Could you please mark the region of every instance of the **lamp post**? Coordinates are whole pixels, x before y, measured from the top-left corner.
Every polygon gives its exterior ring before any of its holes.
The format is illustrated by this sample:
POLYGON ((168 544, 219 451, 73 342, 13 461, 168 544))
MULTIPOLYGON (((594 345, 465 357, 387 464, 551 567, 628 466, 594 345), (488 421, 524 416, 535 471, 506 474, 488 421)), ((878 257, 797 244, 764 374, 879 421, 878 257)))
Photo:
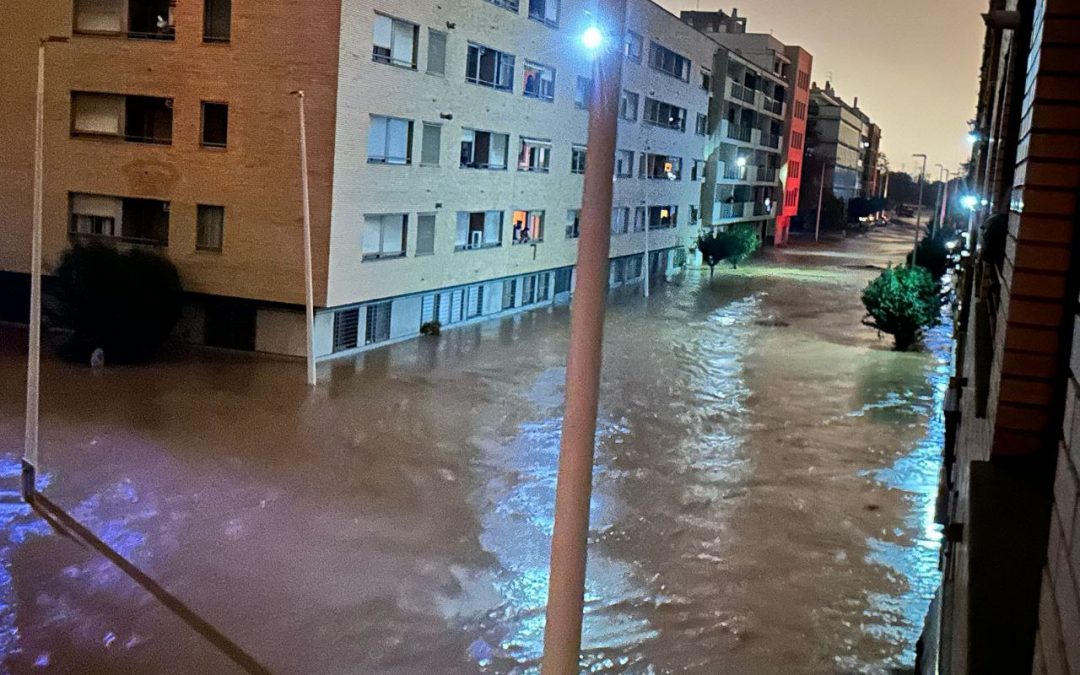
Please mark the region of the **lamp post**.
POLYGON ((308 386, 316 386, 317 378, 313 349, 313 320, 314 316, 313 297, 313 273, 308 161, 306 125, 305 95, 302 89, 290 93, 297 97, 299 110, 299 128, 303 225, 304 268, 305 278, 305 317, 306 339, 306 377, 308 386))
POLYGON ((626 0, 597 0, 595 22, 582 36, 582 43, 594 55, 592 104, 589 109, 588 152, 591 159, 586 166, 583 195, 582 224, 578 256, 578 282, 572 305, 569 349, 566 372, 565 407, 560 446, 542 669, 545 675, 577 675, 580 653, 593 466, 610 240, 610 227, 603 227, 610 217, 613 189, 613 174, 622 68, 621 37, 624 33, 626 0))
POLYGON ((912 255, 912 266, 916 264, 917 250, 921 225, 921 221, 924 184, 924 180, 926 172, 927 154, 912 154, 913 157, 922 159, 922 166, 919 178, 919 193, 916 211, 916 220, 914 236, 914 245, 912 255))
POLYGON ((36 491, 36 472, 39 460, 40 380, 40 361, 42 294, 43 200, 44 179, 43 175, 45 58, 47 45, 51 43, 67 42, 67 38, 51 36, 40 39, 38 54, 35 111, 35 127, 33 169, 32 224, 30 274, 31 280, 25 419, 24 432, 24 449, 22 461, 22 496, 28 503, 36 491))
POLYGON ((831 165, 827 162, 823 162, 819 179, 819 195, 817 209, 815 229, 815 242, 819 242, 819 237, 823 206, 823 199, 825 180, 826 169, 831 165))
POLYGON ((948 206, 950 194, 950 184, 952 173, 948 169, 944 169, 944 179, 942 191, 943 193, 938 221, 938 226, 943 229, 946 224, 948 213, 948 206))

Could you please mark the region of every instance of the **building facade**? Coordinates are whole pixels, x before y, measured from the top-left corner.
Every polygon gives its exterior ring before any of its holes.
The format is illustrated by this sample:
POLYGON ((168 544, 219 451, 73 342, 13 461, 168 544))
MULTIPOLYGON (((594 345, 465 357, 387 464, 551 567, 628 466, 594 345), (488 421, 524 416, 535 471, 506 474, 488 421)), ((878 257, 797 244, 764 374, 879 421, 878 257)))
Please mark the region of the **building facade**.
MULTIPOLYGON (((862 187, 864 148, 863 144, 867 136, 869 120, 857 107, 857 98, 854 105, 849 104, 837 95, 830 82, 826 82, 824 88, 820 88, 814 83, 810 94, 809 113, 810 134, 814 143, 813 150, 817 164, 824 162, 825 186, 837 197, 845 201, 862 196, 862 187)), ((813 199, 815 207, 817 196, 815 192, 813 199)))
POLYGON ((1075 4, 1064 0, 992 0, 984 17, 987 26, 976 127, 978 138, 970 167, 969 187, 984 205, 973 217, 971 239, 978 247, 963 265, 956 336, 956 370, 946 401, 946 442, 939 518, 945 527, 942 586, 927 623, 920 666, 923 673, 1025 673, 1059 675, 1080 673, 1080 386, 1080 317, 1077 313, 1080 279, 1077 224, 1080 211, 1080 135, 1080 75, 1074 57, 1080 45, 1075 4))
MULTIPOLYGON (((448 327, 545 305, 570 296, 574 283, 593 66, 579 37, 591 21, 586 0, 456 0, 430 5, 365 0, 313 3, 291 0, 268 7, 245 0, 63 0, 47 5, 20 0, 0 6, 0 19, 12 36, 0 45, 0 73, 9 84, 12 110, 0 123, 0 283, 16 287, 29 270, 36 53, 42 35, 67 39, 47 46, 45 75, 44 262, 47 273, 76 242, 99 242, 157 250, 174 262, 190 295, 183 328, 194 343, 288 354, 304 354, 304 280, 298 95, 305 92, 311 204, 316 357, 340 355, 416 335, 430 321, 448 327)), ((724 44, 646 0, 630 0, 627 12, 613 210, 610 285, 614 287, 672 273, 682 265, 700 227, 749 223, 769 234, 779 212, 789 127, 792 64, 781 44, 767 41, 768 60, 724 44)))

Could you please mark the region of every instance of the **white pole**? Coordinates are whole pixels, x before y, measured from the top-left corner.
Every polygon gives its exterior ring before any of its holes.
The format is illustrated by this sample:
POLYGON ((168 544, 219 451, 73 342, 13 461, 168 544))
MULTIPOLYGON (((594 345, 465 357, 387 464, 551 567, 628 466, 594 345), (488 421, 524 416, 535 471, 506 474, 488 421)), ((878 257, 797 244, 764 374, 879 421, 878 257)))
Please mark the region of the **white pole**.
POLYGON ((24 499, 29 501, 36 491, 36 469, 38 465, 41 316, 41 292, 43 209, 43 162, 45 50, 47 41, 43 39, 39 44, 37 82, 35 110, 35 141, 34 152, 31 257, 31 286, 25 422, 24 452, 22 464, 22 490, 24 499))
MULTIPOLYGON (((644 265, 645 275, 643 289, 643 294, 645 298, 650 298, 651 282, 650 241, 650 215, 649 192, 649 181, 653 179, 646 174, 643 192, 645 204, 644 213, 644 226, 645 230, 644 243, 644 265)), ((646 125, 645 132, 648 137, 645 144, 646 154, 646 169, 648 166, 648 155, 651 150, 651 126, 646 125)), ((650 95, 655 94, 651 90, 650 95)))
POLYGON ((303 223, 305 279, 306 350, 307 382, 309 386, 315 386, 317 382, 316 368, 313 351, 314 310, 310 206, 305 109, 305 96, 303 90, 295 92, 298 99, 300 123, 300 142, 302 182, 303 223))
POLYGON ((597 48, 592 105, 589 111, 588 152, 590 159, 586 166, 578 263, 579 278, 571 312, 569 350, 566 371, 565 402, 556 490, 542 672, 546 675, 577 675, 579 670, 594 454, 602 356, 602 347, 611 228, 599 225, 609 222, 612 203, 614 161, 621 82, 622 44, 627 0, 598 0, 596 18, 608 36, 597 48))
POLYGON ((823 163, 819 180, 819 197, 817 211, 815 230, 815 242, 819 242, 819 237, 822 213, 825 173, 826 173, 827 163, 823 163))

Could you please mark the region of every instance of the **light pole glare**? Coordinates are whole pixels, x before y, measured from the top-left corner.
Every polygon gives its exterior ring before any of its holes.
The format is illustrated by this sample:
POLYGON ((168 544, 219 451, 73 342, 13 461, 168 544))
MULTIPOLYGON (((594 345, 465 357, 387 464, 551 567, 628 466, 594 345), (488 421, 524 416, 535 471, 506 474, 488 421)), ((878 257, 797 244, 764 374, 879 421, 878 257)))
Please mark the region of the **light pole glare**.
POLYGON ((978 197, 971 195, 967 195, 961 198, 961 205, 965 208, 971 210, 975 209, 979 202, 978 197))
POLYGON ((747 164, 747 158, 744 156, 739 156, 736 161, 737 166, 741 168, 746 166, 747 164))
POLYGON ((967 136, 967 140, 969 144, 974 145, 979 142, 980 138, 979 132, 974 131, 970 131, 967 136))
POLYGON ((596 50, 603 44, 603 35, 597 26, 593 25, 586 28, 581 37, 582 42, 585 47, 590 50, 596 50))

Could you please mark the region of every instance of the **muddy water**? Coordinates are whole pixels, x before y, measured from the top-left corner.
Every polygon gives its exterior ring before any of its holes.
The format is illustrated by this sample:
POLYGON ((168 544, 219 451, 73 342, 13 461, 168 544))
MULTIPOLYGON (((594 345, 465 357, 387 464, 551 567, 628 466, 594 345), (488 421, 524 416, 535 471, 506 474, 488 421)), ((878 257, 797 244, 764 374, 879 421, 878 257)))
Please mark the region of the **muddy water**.
MULTIPOLYGON (((395 346, 322 367, 320 388, 307 391, 299 363, 212 353, 149 367, 95 372, 46 363, 42 451, 48 494, 276 673, 509 673, 534 671, 540 654, 569 310, 556 308, 395 346)), ((692 275, 659 290, 648 302, 626 292, 615 297, 608 321, 587 592, 585 656, 590 672, 803 673, 889 672, 913 663, 913 646, 936 576, 937 535, 931 519, 942 429, 935 414, 947 376, 947 328, 934 332, 925 354, 894 354, 860 323, 859 289, 874 272, 863 267, 898 258, 900 234, 846 244, 840 252, 776 256, 738 274, 692 275)), ((229 672, 229 663, 102 560, 59 537, 14 502, 16 468, 10 460, 2 469, 7 535, 0 601, 0 641, 10 670, 126 672, 229 672)), ((17 449, 21 436, 22 333, 4 329, 0 378, 0 437, 5 447, 17 449)))

